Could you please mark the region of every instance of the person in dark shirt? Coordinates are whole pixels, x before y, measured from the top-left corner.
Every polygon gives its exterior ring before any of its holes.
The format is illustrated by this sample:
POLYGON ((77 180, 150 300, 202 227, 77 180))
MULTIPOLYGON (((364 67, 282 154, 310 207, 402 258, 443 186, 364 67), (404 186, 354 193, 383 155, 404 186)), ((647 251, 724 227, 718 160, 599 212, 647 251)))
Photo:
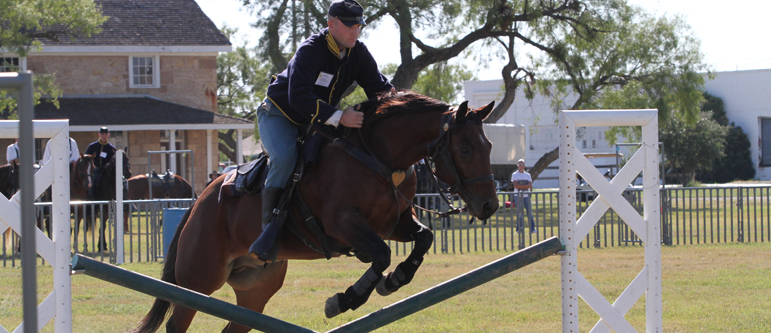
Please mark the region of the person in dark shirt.
POLYGON ((117 149, 109 141, 110 134, 107 127, 101 127, 99 131, 99 139, 88 146, 85 152, 86 155, 92 155, 93 159, 94 169, 92 173, 92 184, 88 191, 88 198, 92 200, 96 199, 94 195, 96 193, 100 193, 100 188, 99 188, 102 175, 104 172, 104 166, 111 161, 117 149))
POLYGON ((277 75, 267 89, 267 96, 257 112, 259 132, 264 146, 270 157, 270 168, 262 195, 262 217, 263 233, 251 246, 249 252, 254 258, 265 261, 272 261, 274 245, 280 227, 270 223, 275 216, 274 211, 290 177, 297 159, 297 138, 300 134, 300 126, 310 124, 324 126, 360 128, 364 119, 363 114, 350 108, 341 111, 337 107, 345 91, 355 82, 362 87, 369 98, 374 98, 383 93, 395 92, 394 86, 379 71, 376 62, 366 46, 358 38, 365 24, 362 5, 353 0, 335 0, 328 9, 328 27, 311 36, 302 43, 284 71, 277 75))

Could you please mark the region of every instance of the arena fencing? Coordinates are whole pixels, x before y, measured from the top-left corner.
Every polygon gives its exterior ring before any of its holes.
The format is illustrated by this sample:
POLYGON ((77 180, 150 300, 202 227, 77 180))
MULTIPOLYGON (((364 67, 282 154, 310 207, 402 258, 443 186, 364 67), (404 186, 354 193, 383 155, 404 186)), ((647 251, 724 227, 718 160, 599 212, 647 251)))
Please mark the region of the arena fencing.
MULTIPOLYGON (((669 187, 660 189, 662 244, 671 245, 754 242, 771 242, 771 186, 718 186, 687 188, 669 187)), ((438 219, 435 214, 417 210, 419 219, 433 230, 436 239, 430 253, 465 253, 505 251, 514 251, 559 234, 559 192, 554 190, 526 192, 530 197, 532 214, 536 232, 531 233, 527 211, 517 204, 517 192, 499 192, 500 209, 487 221, 479 221, 464 213, 438 219), (520 224, 525 228, 518 228, 517 217, 521 213, 520 224)), ((581 243, 580 247, 601 248, 623 246, 640 246, 641 240, 613 210, 609 209, 581 243)), ((414 203, 422 207, 446 212, 447 206, 438 194, 417 194, 414 203)), ((579 218, 597 195, 594 191, 577 191, 576 209, 579 218)), ((642 188, 629 188, 624 191, 624 196, 638 212, 642 212, 642 188)), ((410 244, 388 242, 396 254, 408 254, 411 250, 410 244)), ((462 206, 462 202, 455 196, 452 201, 453 206, 462 206)))
MULTIPOLYGON (((118 261, 116 248, 118 233, 118 229, 115 223, 116 205, 115 201, 76 201, 70 202, 71 223, 71 244, 73 252, 83 254, 103 261, 115 263, 130 262, 142 262, 163 261, 163 211, 167 208, 188 208, 194 203, 194 199, 154 199, 152 200, 123 200, 124 221, 129 221, 124 224, 123 240, 124 252, 123 261, 118 261), (100 239, 104 234, 104 240, 100 239)), ((15 267, 19 265, 19 236, 15 232, 9 237, 3 237, 0 249, 0 254, 3 267, 15 267)), ((37 223, 41 229, 46 230, 46 221, 52 203, 35 202, 37 223)))
MULTIPOLYGON (((662 244, 671 245, 758 242, 771 241, 771 186, 723 186, 717 187, 674 188, 661 189, 661 202, 662 244)), ((438 219, 434 214, 416 210, 421 221, 434 231, 435 240, 430 253, 468 253, 501 251, 509 253, 559 234, 558 209, 558 190, 526 192, 531 196, 531 209, 537 232, 532 234, 527 214, 516 204, 516 192, 499 192, 500 208, 488 221, 477 221, 466 213, 438 219), (517 213, 523 213, 524 228, 521 233, 516 229, 517 213)), ((193 204, 193 199, 124 200, 124 210, 132 217, 124 235, 124 262, 140 262, 161 261, 163 257, 163 230, 162 217, 164 208, 186 208, 193 204)), ((117 231, 114 221, 115 204, 109 201, 79 202, 71 202, 72 237, 71 241, 74 252, 91 256, 102 261, 117 263, 115 247, 117 231), (97 251, 101 230, 105 230, 107 250, 97 251), (75 230, 75 222, 78 218, 88 220, 89 231, 84 232, 83 223, 75 230), (101 216, 108 216, 105 225, 101 225, 101 216)), ((612 209, 604 215, 582 243, 581 247, 601 248, 623 246, 640 246, 640 240, 612 209)), ((4 237, 0 243, 0 255, 3 267, 15 267, 19 265, 18 235, 14 234, 10 237, 4 237)), ((417 194, 414 203, 432 210, 447 211, 447 206, 438 194, 417 194)), ((577 212, 580 216, 594 199, 594 191, 578 191, 577 212)), ((632 188, 625 191, 624 196, 639 212, 642 208, 642 189, 632 188)), ((51 203, 36 203, 38 226, 43 226, 51 203)), ((394 254, 405 255, 411 251, 412 245, 408 243, 389 242, 394 254)), ((455 207, 464 204, 456 196, 452 202, 455 207)))

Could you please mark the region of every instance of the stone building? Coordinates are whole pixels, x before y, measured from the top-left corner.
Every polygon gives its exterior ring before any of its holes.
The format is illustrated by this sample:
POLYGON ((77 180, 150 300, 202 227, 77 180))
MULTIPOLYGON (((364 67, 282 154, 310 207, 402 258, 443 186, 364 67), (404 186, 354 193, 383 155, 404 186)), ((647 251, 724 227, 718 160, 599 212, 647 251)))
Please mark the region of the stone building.
MULTIPOLYGON (((194 0, 95 0, 108 20, 102 25, 102 32, 89 38, 62 38, 59 42, 43 41, 42 51, 30 53, 27 58, 15 58, 13 54, 1 54, 6 61, 16 62, 22 70, 30 70, 36 73, 55 73, 57 83, 63 92, 58 108, 46 100, 35 107, 35 119, 70 119, 70 135, 76 140, 82 154, 90 143, 98 139, 98 128, 108 126, 111 132, 111 141, 118 149, 125 149, 131 160, 132 171, 136 175, 155 170, 160 173, 169 169, 194 182, 196 192, 200 194, 207 180, 207 175, 219 165, 217 130, 237 130, 240 140, 243 130, 253 130, 254 122, 217 113, 217 56, 219 52, 231 52, 231 43, 203 12, 194 0), (147 154, 159 150, 192 150, 193 154, 177 154, 173 159, 168 154, 147 154), (148 166, 148 155, 152 156, 148 166)), ((36 142, 36 160, 41 158, 46 141, 36 142)), ((5 147, 13 141, 1 140, 0 146, 5 147)))

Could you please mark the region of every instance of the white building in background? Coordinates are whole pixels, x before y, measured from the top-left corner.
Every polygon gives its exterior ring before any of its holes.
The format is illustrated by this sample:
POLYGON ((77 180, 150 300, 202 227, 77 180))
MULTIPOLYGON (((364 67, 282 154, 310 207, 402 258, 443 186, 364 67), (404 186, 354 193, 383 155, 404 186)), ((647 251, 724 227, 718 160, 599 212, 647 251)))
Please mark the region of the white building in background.
MULTIPOLYGON (((723 99, 728 120, 743 128, 751 143, 751 152, 757 180, 771 180, 771 70, 754 70, 752 71, 718 72, 714 79, 706 82, 705 87, 709 93, 723 99)), ((532 101, 524 98, 524 93, 518 92, 516 100, 497 124, 523 125, 525 129, 526 147, 525 159, 527 168, 531 168, 539 158, 559 145, 556 110, 569 108, 576 99, 573 95, 568 96, 560 106, 554 106, 548 97, 536 96, 532 101)), ((577 142, 579 147, 602 173, 608 172, 616 174, 616 147, 609 144, 604 135, 608 128, 604 127, 589 127, 582 130, 577 142)), ((488 80, 486 81, 470 81, 464 83, 465 97, 471 106, 477 107, 488 103, 493 100, 499 102, 503 96, 503 80, 488 80)), ((558 187, 558 169, 559 161, 555 160, 538 178, 534 183, 534 187, 539 188, 558 187)), ((621 158, 629 155, 633 148, 623 146, 618 148, 621 158)), ((617 142, 626 142, 623 137, 617 142)))
MULTIPOLYGON (((556 109, 567 109, 575 100, 576 96, 568 96, 564 101, 562 106, 555 107, 549 98, 542 96, 537 96, 532 100, 525 99, 523 94, 520 90, 515 101, 498 123, 520 125, 524 127, 526 141, 524 156, 528 170, 545 154, 553 150, 559 145, 556 109)), ((584 153, 603 174, 609 171, 614 175, 616 171, 616 161, 615 146, 611 146, 604 138, 607 127, 589 127, 582 130, 577 142, 584 153)), ((489 80, 485 81, 469 81, 464 83, 465 97, 473 107, 484 105, 493 100, 499 102, 503 96, 502 85, 502 80, 489 80)), ((534 188, 554 188, 558 187, 559 174, 558 170, 559 160, 555 160, 534 182, 534 188)), ((626 147, 619 147, 620 156, 628 156, 630 150, 626 147)), ((496 141, 491 139, 495 147, 496 141)), ((496 172, 496 178, 500 177, 496 172)))
POLYGON ((726 72, 717 72, 715 78, 706 82, 705 87, 707 92, 722 99, 729 121, 742 128, 747 135, 751 145, 751 156, 756 172, 755 178, 761 180, 771 180, 771 69, 759 70, 738 71, 726 72))

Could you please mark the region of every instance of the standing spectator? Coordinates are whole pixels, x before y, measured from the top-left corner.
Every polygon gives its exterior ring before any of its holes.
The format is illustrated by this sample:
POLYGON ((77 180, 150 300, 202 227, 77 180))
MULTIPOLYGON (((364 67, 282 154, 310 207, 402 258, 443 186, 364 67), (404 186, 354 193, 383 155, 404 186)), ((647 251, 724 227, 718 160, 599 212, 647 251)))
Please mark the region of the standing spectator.
MULTIPOLYGON (((74 139, 68 136, 69 152, 69 163, 71 168, 72 164, 78 160, 80 156, 79 149, 74 139)), ((40 162, 41 167, 47 163, 52 157, 51 152, 50 144, 52 139, 49 139, 46 145, 43 157, 40 162)))
MULTIPOLYGON (((518 197, 521 195, 523 199, 523 205, 526 210, 530 225, 531 233, 536 233, 537 231, 531 209, 531 200, 528 193, 531 188, 532 190, 532 179, 530 174, 525 171, 525 162, 523 159, 519 159, 517 164, 518 170, 511 175, 511 182, 513 186, 517 191, 515 195, 515 202, 519 205, 518 197)), ((518 224, 517 228, 523 227, 518 224)), ((521 207, 517 207, 519 210, 521 207)))
POLYGON ((217 172, 216 171, 212 171, 209 175, 210 180, 207 182, 206 187, 210 184, 221 175, 217 172))
POLYGON ((104 166, 111 161, 117 149, 109 142, 110 133, 107 127, 101 127, 99 131, 99 139, 88 146, 84 154, 94 156, 93 163, 95 168, 92 174, 92 185, 89 189, 88 196, 90 200, 94 200, 94 193, 100 193, 99 189, 101 177, 104 172, 104 166))
POLYGON ((19 159, 18 137, 15 142, 7 147, 6 157, 8 165, 9 164, 18 165, 19 159))

